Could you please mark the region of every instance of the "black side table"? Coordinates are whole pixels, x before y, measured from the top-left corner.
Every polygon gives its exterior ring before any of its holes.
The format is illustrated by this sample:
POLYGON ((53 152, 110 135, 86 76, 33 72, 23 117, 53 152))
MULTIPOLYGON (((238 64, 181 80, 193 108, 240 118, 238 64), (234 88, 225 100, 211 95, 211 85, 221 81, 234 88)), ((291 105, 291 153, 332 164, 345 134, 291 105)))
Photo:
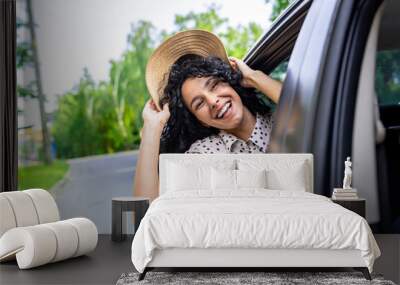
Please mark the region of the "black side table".
POLYGON ((126 234, 123 234, 123 230, 125 229, 125 221, 123 221, 123 212, 131 211, 135 212, 135 220, 134 224, 135 228, 135 233, 139 226, 140 222, 144 216, 149 206, 149 198, 141 197, 113 197, 112 200, 112 241, 122 241, 126 239, 126 234))
POLYGON ((357 198, 359 199, 349 200, 331 199, 333 202, 338 204, 356 213, 364 218, 366 217, 366 199, 361 198, 357 198))

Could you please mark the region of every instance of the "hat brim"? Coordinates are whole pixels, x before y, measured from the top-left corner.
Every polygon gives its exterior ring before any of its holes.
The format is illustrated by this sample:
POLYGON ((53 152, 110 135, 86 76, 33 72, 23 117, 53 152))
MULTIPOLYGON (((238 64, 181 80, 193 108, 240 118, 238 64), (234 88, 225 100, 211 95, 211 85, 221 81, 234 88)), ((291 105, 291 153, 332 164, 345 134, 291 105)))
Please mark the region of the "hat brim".
POLYGON ((164 77, 168 78, 168 74, 171 66, 182 56, 188 54, 194 54, 206 57, 209 56, 217 56, 229 64, 229 60, 224 46, 221 40, 214 34, 204 30, 195 29, 179 32, 175 34, 163 42, 152 54, 149 59, 147 64, 145 77, 148 90, 151 96, 160 110, 159 99, 165 86, 164 77))

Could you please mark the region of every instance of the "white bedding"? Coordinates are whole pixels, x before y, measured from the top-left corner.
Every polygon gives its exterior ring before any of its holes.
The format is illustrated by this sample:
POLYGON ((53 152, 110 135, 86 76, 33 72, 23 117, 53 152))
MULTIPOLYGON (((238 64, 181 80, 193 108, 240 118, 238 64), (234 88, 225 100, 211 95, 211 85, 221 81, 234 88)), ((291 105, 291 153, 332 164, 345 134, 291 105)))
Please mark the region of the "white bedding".
POLYGON ((141 273, 152 259, 154 249, 175 248, 293 248, 310 249, 314 248, 323 249, 359 249, 367 267, 371 273, 374 261, 380 255, 380 251, 373 236, 367 221, 360 216, 334 203, 326 197, 306 192, 296 191, 286 191, 259 189, 242 189, 238 191, 219 191, 214 193, 202 191, 167 192, 153 201, 141 223, 133 240, 131 256, 135 268, 141 273))

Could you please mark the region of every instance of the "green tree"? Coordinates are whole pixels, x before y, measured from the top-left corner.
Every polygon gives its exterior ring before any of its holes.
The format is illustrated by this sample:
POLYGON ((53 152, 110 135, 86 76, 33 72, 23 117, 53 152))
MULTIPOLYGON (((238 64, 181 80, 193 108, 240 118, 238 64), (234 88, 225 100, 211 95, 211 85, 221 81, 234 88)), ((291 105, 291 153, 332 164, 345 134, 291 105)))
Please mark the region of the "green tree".
MULTIPOLYGON (((22 69, 33 64, 32 46, 30 42, 21 40, 17 35, 16 59, 16 69, 22 69)), ((24 98, 37 98, 37 93, 35 90, 36 81, 32 81, 25 86, 17 83, 17 96, 24 98)), ((27 23, 23 21, 19 18, 17 18, 16 23, 16 27, 17 31, 21 30, 25 28, 29 27, 27 23)), ((18 112, 22 112, 22 110, 18 110, 18 112)))
POLYGON ((42 142, 43 160, 45 164, 52 164, 52 159, 50 149, 50 136, 47 125, 47 115, 45 111, 45 102, 46 98, 42 90, 42 86, 40 66, 39 56, 38 54, 37 45, 34 16, 33 11, 32 4, 32 0, 27 0, 28 24, 27 22, 29 28, 31 41, 32 59, 35 74, 37 91, 37 99, 39 104, 39 108, 41 123, 42 138, 42 142))
POLYGON ((280 15, 282 11, 286 9, 293 0, 265 0, 267 4, 272 2, 272 12, 270 18, 271 21, 273 21, 280 15))
POLYGON ((228 18, 220 17, 219 14, 220 7, 212 3, 204 12, 190 12, 186 15, 175 15, 175 29, 170 33, 163 31, 163 40, 177 32, 189 29, 203 29, 214 33, 220 37, 226 49, 229 56, 233 56, 238 58, 242 58, 250 47, 254 44, 261 35, 263 30, 261 26, 254 22, 251 22, 246 25, 238 25, 235 27, 230 25, 228 18))
POLYGON ((378 99, 380 105, 396 105, 400 104, 400 50, 384 50, 378 52, 376 58, 376 66, 375 87, 378 99))
POLYGON ((218 33, 224 43, 226 49, 229 56, 233 56, 237 58, 242 58, 250 48, 260 37, 263 31, 261 26, 253 22, 252 22, 245 26, 239 25, 236 27, 227 27, 226 32, 218 33))
MULTIPOLYGON (((93 118, 95 113, 94 109, 98 99, 101 95, 101 88, 96 88, 95 84, 86 69, 84 69, 84 75, 76 89, 60 97, 58 103, 58 109, 55 120, 52 126, 52 131, 57 148, 58 156, 62 158, 67 158, 78 157, 90 154, 104 153, 104 150, 101 146, 101 133, 99 133, 93 118)), ((107 118, 107 110, 103 110, 102 117, 107 118)))
MULTIPOLYGON (((132 117, 125 117, 125 122, 131 124, 131 130, 134 135, 134 143, 138 144, 140 139, 139 136, 139 131, 143 124, 142 120, 141 111, 145 103, 149 97, 145 81, 145 70, 148 59, 154 48, 155 41, 152 37, 157 37, 158 33, 150 22, 144 21, 139 21, 136 25, 132 25, 132 30, 128 37, 129 46, 127 51, 123 53, 122 57, 118 64, 121 73, 118 86, 119 86, 120 94, 125 97, 126 110, 132 117)), ((115 78, 115 74, 119 71, 116 65, 111 68, 110 78, 115 78)))
POLYGON ((228 18, 223 18, 218 15, 218 11, 220 7, 214 4, 211 4, 206 11, 198 13, 190 12, 186 15, 175 15, 175 26, 176 26, 175 30, 172 34, 176 32, 181 31, 188 29, 201 29, 206 30, 212 32, 216 32, 222 27, 228 23, 228 18))
POLYGON ((147 60, 153 49, 154 42, 151 36, 154 29, 150 22, 141 21, 132 26, 131 33, 127 36, 128 47, 119 60, 110 60, 111 65, 108 81, 102 81, 97 86, 85 68, 83 77, 76 88, 59 98, 59 106, 52 130, 57 146, 58 157, 76 157, 104 153, 111 153, 135 148, 140 143, 139 131, 142 125, 141 112, 145 102, 149 96, 145 83, 145 69, 147 60))

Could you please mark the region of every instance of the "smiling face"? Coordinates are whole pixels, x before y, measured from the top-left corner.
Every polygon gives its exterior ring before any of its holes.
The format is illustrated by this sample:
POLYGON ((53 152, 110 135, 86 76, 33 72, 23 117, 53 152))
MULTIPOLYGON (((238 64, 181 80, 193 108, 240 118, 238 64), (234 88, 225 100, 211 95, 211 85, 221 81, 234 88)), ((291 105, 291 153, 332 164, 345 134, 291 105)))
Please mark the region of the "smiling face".
POLYGON ((243 117, 243 109, 244 107, 240 98, 236 91, 226 82, 219 82, 212 77, 187 78, 182 85, 181 91, 184 103, 187 107, 203 125, 210 126, 220 129, 227 130, 237 128, 242 121, 243 117))

